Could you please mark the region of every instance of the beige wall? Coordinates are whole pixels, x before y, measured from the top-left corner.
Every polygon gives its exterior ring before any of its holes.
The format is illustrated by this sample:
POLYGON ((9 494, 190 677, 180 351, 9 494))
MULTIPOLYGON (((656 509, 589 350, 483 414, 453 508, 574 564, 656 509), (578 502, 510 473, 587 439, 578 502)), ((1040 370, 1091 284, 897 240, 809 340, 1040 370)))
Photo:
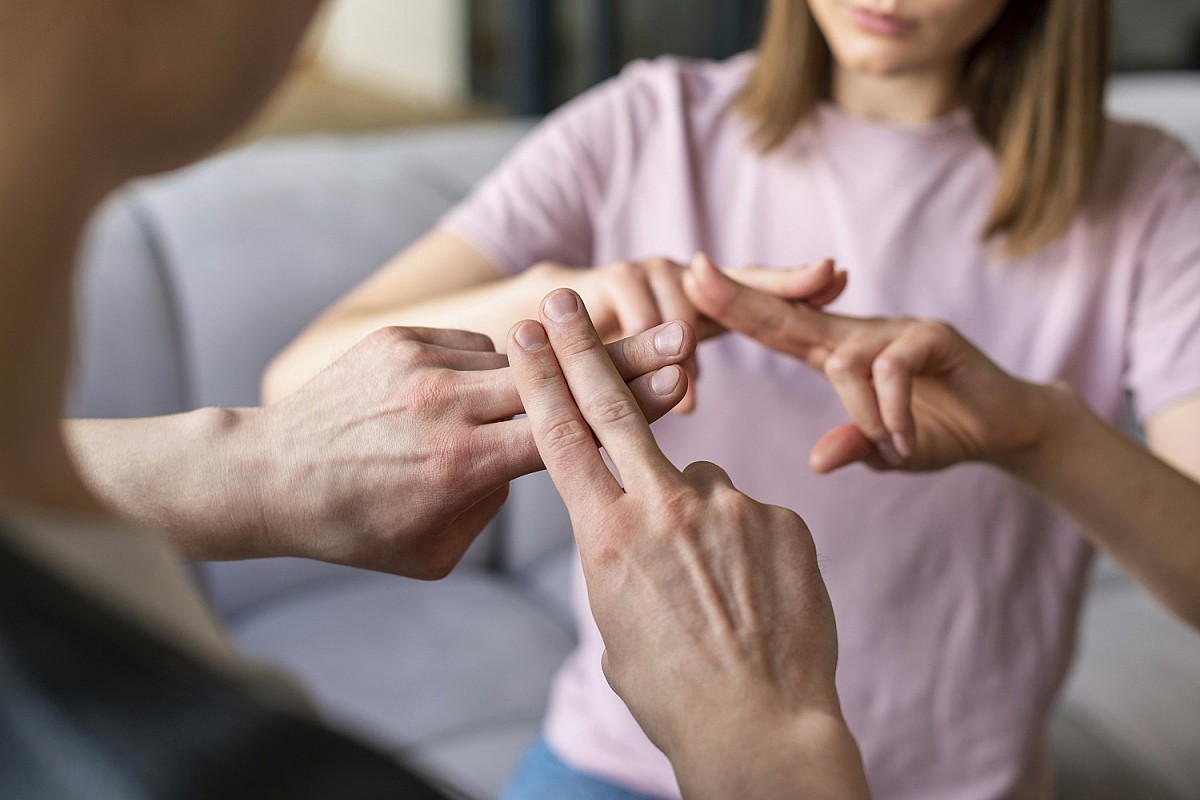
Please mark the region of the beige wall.
POLYGON ((466 101, 468 94, 467 0, 333 0, 319 25, 315 52, 317 64, 337 78, 352 81, 373 89, 391 92, 412 99, 421 99, 437 105, 451 105, 466 101))

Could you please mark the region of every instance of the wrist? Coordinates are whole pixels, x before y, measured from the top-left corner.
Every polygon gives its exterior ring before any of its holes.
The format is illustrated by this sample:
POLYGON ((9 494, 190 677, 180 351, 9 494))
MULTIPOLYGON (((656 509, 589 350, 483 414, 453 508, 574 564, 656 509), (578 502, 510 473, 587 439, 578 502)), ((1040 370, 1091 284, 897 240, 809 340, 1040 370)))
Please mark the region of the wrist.
POLYGON ((195 558, 210 560, 227 560, 281 555, 272 545, 267 522, 270 517, 264 498, 275 468, 270 453, 264 448, 263 415, 259 408, 234 409, 213 407, 198 410, 183 416, 186 427, 181 440, 188 443, 190 452, 186 455, 195 465, 192 500, 193 514, 191 527, 197 534, 194 543, 184 549, 195 558))
POLYGON ((821 711, 810 711, 773 720, 748 720, 745 726, 724 726, 725 720, 712 720, 696 729, 699 734, 693 741, 682 744, 672 756, 683 795, 688 800, 735 797, 763 800, 803 797, 821 800, 857 800, 870 797, 858 745, 840 715, 821 711), (721 731, 726 735, 712 736, 713 731, 721 731))
POLYGON ((1058 461, 1067 448, 1067 444, 1092 417, 1090 410, 1072 386, 1063 381, 1057 381, 1047 384, 1031 386, 1037 401, 1031 404, 1030 417, 1038 422, 1035 435, 1028 441, 997 459, 996 463, 1013 477, 1035 486, 1039 483, 1040 477, 1058 461))

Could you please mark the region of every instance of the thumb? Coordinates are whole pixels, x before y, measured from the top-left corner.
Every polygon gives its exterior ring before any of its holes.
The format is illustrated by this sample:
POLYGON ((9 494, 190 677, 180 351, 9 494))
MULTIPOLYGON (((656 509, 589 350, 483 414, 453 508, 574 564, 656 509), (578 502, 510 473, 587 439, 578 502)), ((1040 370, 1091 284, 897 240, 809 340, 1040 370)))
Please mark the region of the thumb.
POLYGON ((866 462, 872 466, 883 467, 883 463, 879 458, 871 441, 855 425, 847 424, 832 428, 815 444, 810 454, 810 469, 819 474, 826 474, 857 462, 866 462))

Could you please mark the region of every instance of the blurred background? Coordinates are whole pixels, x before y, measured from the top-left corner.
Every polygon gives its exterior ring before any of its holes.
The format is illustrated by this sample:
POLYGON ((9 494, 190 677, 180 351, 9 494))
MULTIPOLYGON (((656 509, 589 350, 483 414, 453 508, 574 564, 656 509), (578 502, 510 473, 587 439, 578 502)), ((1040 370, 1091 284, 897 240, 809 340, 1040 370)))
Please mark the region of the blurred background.
MULTIPOLYGON (((488 116, 543 113, 617 71, 630 60, 667 53, 701 57, 726 57, 754 44, 764 0, 332 0, 317 23, 293 76, 249 135, 255 136, 323 131, 366 131, 488 116)), ((1200 70, 1200 0, 1113 0, 1117 70, 1200 70)))

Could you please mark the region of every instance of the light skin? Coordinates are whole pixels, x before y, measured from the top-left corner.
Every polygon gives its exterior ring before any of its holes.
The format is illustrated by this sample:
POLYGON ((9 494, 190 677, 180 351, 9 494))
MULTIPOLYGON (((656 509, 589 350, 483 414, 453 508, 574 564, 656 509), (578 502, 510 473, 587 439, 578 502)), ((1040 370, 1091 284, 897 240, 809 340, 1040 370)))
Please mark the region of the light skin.
MULTIPOLYGON (((178 523, 183 541, 222 556, 292 552, 295 542, 237 541, 246 513, 290 513, 274 505, 284 499, 299 509, 297 521, 309 535, 345 510, 326 506, 331 496, 355 504, 354 493, 321 493, 320 484, 339 480, 335 473, 312 474, 316 461, 346 459, 353 469, 340 477, 361 493, 406 488, 381 474, 405 471, 409 485, 432 484, 432 491, 417 496, 414 522, 406 529, 397 509, 373 507, 381 539, 364 542, 308 542, 309 555, 435 576, 444 572, 496 506, 508 476, 535 469, 540 459, 532 422, 508 419, 523 403, 514 371, 484 336, 456 331, 390 328, 373 333, 286 402, 260 410, 210 410, 158 420, 59 423, 67 367, 73 259, 88 212, 126 177, 181 164, 203 152, 240 124, 284 70, 316 0, 196 0, 190 3, 126 0, 88 3, 85 10, 67 0, 0 0, 0 103, 24 113, 0 115, 0 427, 0 498, 4 503, 104 517, 110 513, 93 488, 134 517, 178 523), (179 489, 198 489, 220 519, 204 522, 179 489), (378 550, 398 551, 380 563, 378 550), (77 458, 93 486, 75 469, 77 458)), ((862 774, 829 775, 829 756, 857 764, 853 741, 839 721, 832 686, 833 623, 803 524, 794 514, 743 503, 751 513, 728 515, 728 491, 699 495, 679 522, 725 537, 728 558, 763 559, 746 537, 773 538, 739 528, 760 523, 795 533, 795 541, 772 554, 776 571, 763 590, 773 612, 782 587, 802 582, 813 603, 795 609, 800 627, 769 631, 758 651, 765 663, 788 663, 805 684, 783 686, 760 666, 729 678, 755 696, 796 698, 773 731, 795 746, 764 775, 742 775, 734 765, 752 762, 738 733, 749 729, 736 704, 707 721, 711 731, 728 725, 720 754, 693 745, 685 707, 668 708, 677 668, 699 676, 714 657, 736 666, 739 641, 727 636, 713 639, 704 656, 679 653, 643 664, 642 694, 630 693, 650 725, 672 738, 685 784, 707 787, 710 780, 752 779, 753 796, 788 796, 799 785, 822 797, 853 797, 828 790, 862 774), (800 631, 820 643, 810 668, 800 631), (722 771, 712 760, 717 754, 731 766, 722 771)), ((688 382, 680 363, 692 356, 697 336, 685 323, 674 322, 604 350, 593 338, 588 369, 600 368, 652 443, 642 414, 659 415, 681 398, 688 382)), ((608 600, 610 635, 635 641, 646 610, 618 605, 658 599, 645 593, 608 600)), ((644 504, 619 518, 609 517, 630 541, 642 530, 677 528, 672 513, 648 512, 644 504)), ((664 615, 658 628, 664 643, 680 637, 689 618, 664 615)), ((680 568, 663 551, 654 564, 665 587, 680 568)), ((720 568, 725 559, 687 566, 693 576, 720 568)))
POLYGON ((833 99, 843 109, 856 116, 901 125, 919 125, 944 114, 959 104, 959 78, 963 53, 992 26, 1008 0, 809 0, 808 5, 834 56, 833 99), (870 17, 883 20, 883 29, 871 26, 870 17))
MULTIPOLYGON (((481 334, 439 329, 385 328, 373 333, 293 395, 270 407, 206 410, 150 420, 73 420, 66 424, 67 436, 85 481, 108 504, 139 523, 167 532, 190 559, 213 560, 291 555, 428 579, 444 578, 505 501, 509 480, 542 468, 526 419, 511 419, 523 411, 506 358, 481 334)), ((688 325, 676 321, 609 345, 609 354, 647 418, 658 419, 682 398, 687 383, 680 366, 694 350, 696 337, 688 325)))
POLYGON ((570 512, 593 613, 606 646, 602 665, 609 682, 630 708, 640 725, 674 764, 684 798, 866 798, 870 796, 858 749, 842 717, 834 682, 838 649, 833 614, 819 571, 814 544, 805 523, 793 511, 756 502, 735 489, 725 471, 704 461, 678 471, 660 450, 637 404, 610 362, 577 294, 559 289, 542 302, 538 321, 518 322, 508 336, 508 352, 539 451, 570 512), (731 696, 738 699, 720 725, 712 724, 712 708, 731 696), (653 610, 631 626, 627 616, 630 606, 653 610), (607 451, 622 479, 619 483, 603 460, 598 445, 607 451), (732 768, 727 753, 746 753, 732 768))
MULTIPOLYGON (((512 278, 503 278, 501 270, 469 243, 447 229, 439 228, 426 235, 323 314, 273 361, 264 376, 263 397, 268 403, 288 395, 318 370, 368 332, 383 325, 452 325, 451 320, 471 319, 472 327, 501 342, 513 319, 534 314, 542 296, 556 287, 571 288, 587 299, 605 342, 632 335, 669 320, 678 319, 693 325, 702 340, 723 331, 697 313, 681 291, 686 266, 665 258, 617 262, 594 268, 579 268, 550 262, 540 263, 512 278)), ((747 265, 730 272, 738 281, 782 297, 822 305, 834 300, 846 285, 846 278, 829 260, 786 271, 747 265)), ((694 409, 694 394, 690 389, 678 408, 684 414, 694 409)), ((685 365, 694 380, 700 371, 693 359, 685 365)))
POLYGON ((903 319, 861 319, 826 313, 751 290, 726 279, 707 258, 699 256, 684 285, 690 299, 705 314, 775 350, 796 357, 827 376, 847 409, 849 423, 828 432, 812 449, 811 464, 820 473, 861 461, 876 469, 932 470, 969 460, 990 463, 1023 482, 1074 517, 1093 544, 1110 555, 1164 605, 1200 629, 1200 452, 1197 425, 1200 398, 1186 399, 1154 415, 1147 424, 1151 453, 1093 414, 1066 384, 1040 385, 1012 378, 944 322, 903 319))
MULTIPOLYGON (((802 359, 827 376, 847 409, 847 424, 831 431, 813 447, 811 466, 822 473, 861 461, 876 469, 930 470, 967 460, 988 462, 1023 482, 1075 518, 1092 543, 1109 554, 1163 604, 1196 627, 1200 621, 1200 397, 1183 398, 1143 418, 1149 452, 1091 413, 1067 386, 1033 384, 1005 373, 977 348, 939 320, 856 319, 818 315, 782 294, 736 291, 707 264, 683 272, 685 304, 671 300, 671 310, 753 336, 769 347, 802 359)), ((999 0, 810 0, 810 7, 833 53, 832 101, 849 115, 898 126, 920 126, 961 105, 961 67, 966 50, 990 29, 1005 5, 999 0), (897 18, 895 35, 865 29, 855 10, 897 18)), ((616 306, 558 264, 502 279, 499 267, 450 231, 436 230, 329 311, 276 361, 265 382, 268 394, 285 393, 367 327, 394 320, 425 324, 459 324, 466 319, 484 319, 492 336, 516 316, 534 316, 535 303, 552 285, 574 287, 601 322, 614 318, 616 306)), ((650 283, 644 272, 612 279, 612 295, 650 283)), ((602 323, 601 337, 615 335, 602 323)))

